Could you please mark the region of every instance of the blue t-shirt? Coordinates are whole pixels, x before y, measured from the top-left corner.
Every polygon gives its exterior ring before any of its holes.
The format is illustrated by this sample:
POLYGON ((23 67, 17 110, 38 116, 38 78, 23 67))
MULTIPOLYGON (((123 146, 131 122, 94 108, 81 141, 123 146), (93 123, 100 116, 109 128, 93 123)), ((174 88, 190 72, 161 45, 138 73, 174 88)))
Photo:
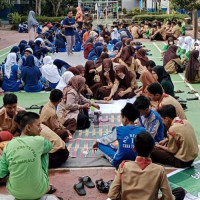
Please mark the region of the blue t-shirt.
MULTIPOLYGON (((75 23, 75 19, 73 18, 66 17, 63 21, 63 25, 74 25, 75 23)), ((70 28, 65 28, 65 35, 68 36, 74 36, 75 35, 74 30, 74 28, 68 27, 70 28)))

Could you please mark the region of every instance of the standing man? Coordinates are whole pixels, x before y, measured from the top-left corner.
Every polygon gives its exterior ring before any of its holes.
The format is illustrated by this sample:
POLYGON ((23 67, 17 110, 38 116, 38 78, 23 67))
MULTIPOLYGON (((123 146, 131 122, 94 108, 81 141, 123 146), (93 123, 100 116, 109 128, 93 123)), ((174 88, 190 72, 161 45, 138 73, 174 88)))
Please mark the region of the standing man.
POLYGON ((65 34, 67 42, 68 50, 68 56, 72 55, 72 49, 75 44, 75 33, 74 28, 76 27, 75 24, 75 19, 73 18, 73 14, 71 10, 68 10, 67 15, 68 16, 64 19, 63 24, 64 29, 65 27, 65 34))

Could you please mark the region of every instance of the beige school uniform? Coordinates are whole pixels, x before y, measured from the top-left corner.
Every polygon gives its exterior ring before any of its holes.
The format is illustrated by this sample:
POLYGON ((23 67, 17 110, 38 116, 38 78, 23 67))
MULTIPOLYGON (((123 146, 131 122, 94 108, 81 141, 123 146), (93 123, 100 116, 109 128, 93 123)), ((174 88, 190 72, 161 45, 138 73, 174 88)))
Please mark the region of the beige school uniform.
MULTIPOLYGON (((4 107, 0 109, 0 131, 8 131, 14 134, 14 133, 17 129, 17 125, 15 121, 14 122, 14 118, 10 118, 8 115, 6 111, 6 107, 5 109, 4 107)), ((16 115, 19 111, 24 110, 25 110, 25 109, 21 107, 17 107, 16 115)))
POLYGON ((169 95, 164 93, 161 99, 158 103, 158 105, 156 109, 157 110, 158 110, 163 107, 170 104, 174 106, 176 110, 177 116, 181 118, 179 119, 187 119, 183 109, 181 105, 176 99, 169 95))
POLYGON ((172 35, 176 38, 178 38, 181 34, 181 32, 179 26, 174 26, 172 29, 172 35))
POLYGON ((40 121, 43 125, 44 124, 52 130, 55 131, 57 129, 63 128, 62 124, 60 123, 57 115, 56 112, 55 106, 50 102, 46 103, 42 109, 42 111, 40 117, 40 121))
POLYGON ((198 145, 194 130, 191 124, 186 120, 181 120, 178 117, 174 119, 170 128, 169 127, 168 135, 168 139, 169 139, 167 147, 169 152, 175 155, 174 156, 174 157, 182 161, 187 162, 194 160, 198 155, 198 150, 199 152, 198 145))
POLYGON ((134 39, 138 39, 139 37, 139 28, 135 26, 131 28, 131 35, 132 35, 134 39))
POLYGON ((40 136, 44 137, 46 139, 52 143, 53 147, 51 151, 49 152, 52 153, 53 153, 60 149, 65 149, 66 147, 65 142, 53 131, 45 125, 43 124, 41 124, 41 127, 42 129, 40 133, 40 136))
POLYGON ((124 164, 123 168, 119 167, 118 171, 112 184, 109 191, 108 196, 110 198, 113 200, 156 200, 160 199, 165 200, 173 200, 175 199, 171 191, 165 171, 164 167, 161 166, 153 163, 149 164, 146 168, 142 170, 138 164, 138 163, 133 161, 129 161, 124 164), (158 194, 159 190, 160 189, 162 193, 162 198, 158 198, 158 194))

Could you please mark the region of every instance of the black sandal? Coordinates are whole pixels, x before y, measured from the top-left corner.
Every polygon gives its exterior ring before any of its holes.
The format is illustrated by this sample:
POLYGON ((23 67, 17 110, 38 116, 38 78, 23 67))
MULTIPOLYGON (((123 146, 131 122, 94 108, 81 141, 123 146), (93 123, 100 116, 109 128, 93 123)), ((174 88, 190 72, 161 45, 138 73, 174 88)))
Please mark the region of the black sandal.
POLYGON ((78 195, 83 196, 87 195, 86 194, 85 188, 84 187, 84 183, 82 182, 78 182, 80 183, 74 184, 74 188, 78 195))
POLYGON ((86 177, 79 177, 82 178, 84 185, 88 187, 89 188, 94 188, 95 186, 95 185, 89 176, 84 176, 86 177))
POLYGON ((33 105, 27 108, 26 109, 26 110, 37 109, 41 109, 41 106, 35 105, 33 105))
POLYGON ((110 187, 113 181, 114 180, 111 180, 107 182, 103 181, 103 179, 98 179, 100 180, 96 180, 96 186, 99 191, 99 192, 104 193, 108 193, 110 187))
POLYGON ((52 194, 56 192, 56 188, 52 185, 49 185, 49 191, 45 194, 52 194))
POLYGON ((199 97, 190 97, 192 98, 187 98, 188 101, 195 100, 199 100, 199 97))

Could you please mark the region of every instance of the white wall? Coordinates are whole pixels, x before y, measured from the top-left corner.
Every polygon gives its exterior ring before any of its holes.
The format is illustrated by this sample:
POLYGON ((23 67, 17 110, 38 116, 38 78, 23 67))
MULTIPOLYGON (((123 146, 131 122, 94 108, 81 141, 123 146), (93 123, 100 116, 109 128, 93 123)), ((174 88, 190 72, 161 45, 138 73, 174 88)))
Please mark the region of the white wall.
POLYGON ((127 10, 131 10, 135 8, 135 7, 139 7, 139 3, 138 0, 122 0, 122 8, 126 8, 127 10))

